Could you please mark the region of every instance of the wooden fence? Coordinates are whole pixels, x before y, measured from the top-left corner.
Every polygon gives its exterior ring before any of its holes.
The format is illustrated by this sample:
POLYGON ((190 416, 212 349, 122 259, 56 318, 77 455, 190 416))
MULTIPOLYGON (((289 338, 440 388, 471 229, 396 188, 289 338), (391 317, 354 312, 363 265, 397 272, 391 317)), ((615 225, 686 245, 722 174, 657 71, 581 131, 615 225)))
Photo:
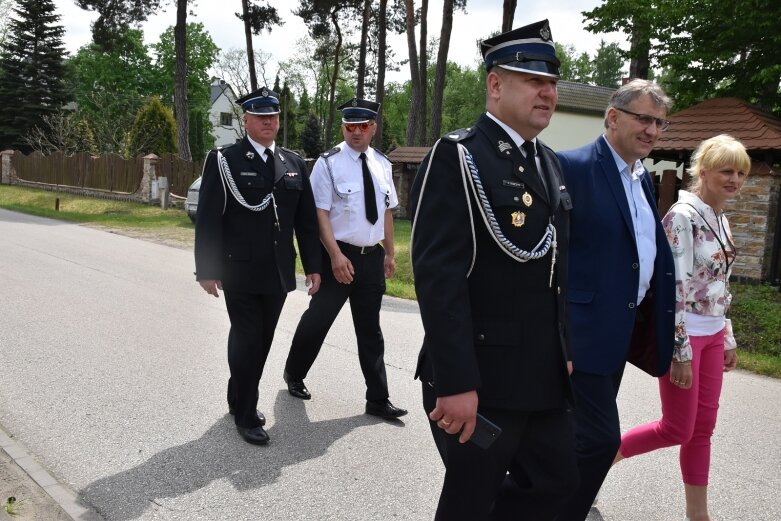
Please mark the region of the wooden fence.
POLYGON ((183 197, 187 197, 187 191, 190 185, 196 179, 201 175, 202 169, 203 161, 184 161, 174 154, 164 154, 159 157, 156 167, 156 175, 159 177, 167 177, 169 186, 170 193, 183 197))
MULTIPOLYGON (((143 155, 127 160, 116 154, 108 154, 96 157, 83 153, 67 156, 59 152, 46 156, 37 151, 27 156, 16 150, 11 159, 11 163, 19 180, 59 186, 101 190, 109 192, 131 194, 135 193, 139 190, 143 176, 143 155)), ((201 174, 202 162, 192 162, 184 161, 172 154, 164 154, 156 163, 156 177, 168 177, 170 193, 183 197, 187 196, 187 188, 201 174)))

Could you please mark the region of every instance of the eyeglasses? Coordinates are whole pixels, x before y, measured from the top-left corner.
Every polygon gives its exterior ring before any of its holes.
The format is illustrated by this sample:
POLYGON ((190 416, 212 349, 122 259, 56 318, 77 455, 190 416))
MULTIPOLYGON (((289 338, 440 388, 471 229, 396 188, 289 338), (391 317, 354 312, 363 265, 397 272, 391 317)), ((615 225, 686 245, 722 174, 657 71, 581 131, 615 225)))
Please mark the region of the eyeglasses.
POLYGON ((633 116, 644 126, 648 126, 655 123, 656 128, 661 131, 666 131, 669 127, 671 122, 667 120, 661 118, 657 118, 653 116, 644 114, 640 114, 623 109, 624 108, 614 107, 615 109, 633 116))
POLYGON ((344 123, 344 127, 347 131, 351 133, 355 131, 355 130, 360 128, 361 132, 365 132, 373 123, 367 122, 362 122, 364 123, 356 124, 350 124, 344 123))

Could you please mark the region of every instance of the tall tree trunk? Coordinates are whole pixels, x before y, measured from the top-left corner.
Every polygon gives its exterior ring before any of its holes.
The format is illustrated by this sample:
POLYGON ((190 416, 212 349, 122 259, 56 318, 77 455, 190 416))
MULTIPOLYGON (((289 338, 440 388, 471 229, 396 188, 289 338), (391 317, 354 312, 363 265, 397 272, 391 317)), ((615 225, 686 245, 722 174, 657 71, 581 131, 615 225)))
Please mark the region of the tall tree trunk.
POLYGON ((630 66, 629 75, 630 79, 636 78, 647 79, 650 67, 650 39, 648 29, 636 23, 633 25, 630 48, 630 66))
POLYGON ((516 9, 517 5, 517 0, 503 0, 503 15, 501 31, 502 33, 510 31, 512 28, 514 17, 514 13, 516 9))
POLYGON ((189 112, 187 96, 187 64, 186 39, 187 0, 177 0, 177 11, 176 24, 174 30, 175 52, 175 77, 174 100, 177 128, 177 143, 180 158, 189 162, 192 158, 189 143, 189 112))
POLYGON ((339 73, 340 55, 343 41, 341 31, 338 22, 338 8, 331 13, 331 18, 337 37, 337 41, 334 53, 333 73, 329 81, 330 83, 328 116, 326 125, 325 140, 324 147, 330 147, 332 143, 332 128, 334 119, 335 101, 335 91, 339 73))
MULTIPOLYGON (((385 87, 385 77, 387 38, 386 17, 386 12, 388 0, 380 0, 379 7, 379 17, 378 21, 379 25, 378 46, 378 64, 377 83, 376 102, 381 105, 384 103, 385 87)), ((374 147, 383 151, 383 140, 384 120, 382 106, 377 118, 377 127, 374 139, 374 147)))
POLYGON ((367 43, 368 39, 368 33, 370 21, 371 7, 372 0, 364 0, 360 47, 359 56, 359 60, 357 72, 357 85, 356 94, 358 98, 364 98, 364 90, 366 70, 367 43))
POLYGON ((449 43, 452 31, 454 4, 454 0, 444 0, 443 5, 443 12, 442 23, 434 84, 432 96, 431 127, 429 137, 427 144, 432 144, 438 139, 441 132, 443 98, 445 83, 445 79, 447 68, 447 60, 449 49, 449 43))
POLYGON ((247 52, 248 65, 250 77, 250 84, 252 92, 258 88, 256 75, 254 53, 252 39, 252 35, 250 23, 248 0, 242 0, 242 7, 244 26, 245 37, 247 52))
POLYGON ((422 0, 420 22, 420 52, 419 57, 420 61, 419 65, 420 71, 420 84, 421 88, 420 95, 420 112, 421 116, 418 120, 418 127, 416 139, 416 144, 422 146, 426 144, 427 132, 427 118, 424 116, 427 114, 428 82, 427 78, 428 66, 427 29, 427 20, 428 0, 422 0))
POLYGON ((414 0, 405 0, 406 16, 406 28, 411 78, 411 86, 412 94, 410 103, 406 134, 406 146, 415 146, 415 137, 418 126, 418 118, 420 117, 421 103, 421 87, 417 49, 415 39, 415 25, 414 0))

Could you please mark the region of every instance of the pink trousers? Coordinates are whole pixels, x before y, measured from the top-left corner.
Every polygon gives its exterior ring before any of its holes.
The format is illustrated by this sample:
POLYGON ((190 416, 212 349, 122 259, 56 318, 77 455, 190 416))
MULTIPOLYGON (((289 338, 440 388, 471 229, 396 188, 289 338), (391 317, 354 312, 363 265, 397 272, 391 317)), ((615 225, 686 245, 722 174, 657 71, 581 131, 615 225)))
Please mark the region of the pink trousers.
POLYGON ((627 458, 665 447, 680 445, 680 465, 684 484, 706 487, 708 480, 712 435, 716 422, 723 377, 724 355, 724 331, 710 336, 689 336, 693 354, 692 367, 692 388, 681 389, 670 382, 669 372, 659 379, 662 415, 660 420, 635 427, 623 435, 619 451, 623 457, 627 458))

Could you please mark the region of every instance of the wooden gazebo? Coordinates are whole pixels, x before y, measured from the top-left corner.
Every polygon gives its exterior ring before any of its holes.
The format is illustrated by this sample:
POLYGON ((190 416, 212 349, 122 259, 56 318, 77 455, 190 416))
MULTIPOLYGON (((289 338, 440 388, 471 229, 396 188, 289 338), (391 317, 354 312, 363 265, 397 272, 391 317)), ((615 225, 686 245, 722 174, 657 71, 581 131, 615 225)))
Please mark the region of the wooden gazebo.
POLYGON ((650 158, 656 161, 667 160, 683 166, 683 180, 677 179, 676 170, 666 170, 661 180, 659 208, 664 213, 677 197, 676 186, 688 184, 687 170, 691 154, 702 141, 719 134, 728 134, 743 142, 752 158, 752 169, 739 197, 728 206, 727 210, 739 253, 734 275, 745 279, 778 283, 781 279, 781 119, 737 98, 715 98, 670 115, 671 127, 661 137, 650 158))

